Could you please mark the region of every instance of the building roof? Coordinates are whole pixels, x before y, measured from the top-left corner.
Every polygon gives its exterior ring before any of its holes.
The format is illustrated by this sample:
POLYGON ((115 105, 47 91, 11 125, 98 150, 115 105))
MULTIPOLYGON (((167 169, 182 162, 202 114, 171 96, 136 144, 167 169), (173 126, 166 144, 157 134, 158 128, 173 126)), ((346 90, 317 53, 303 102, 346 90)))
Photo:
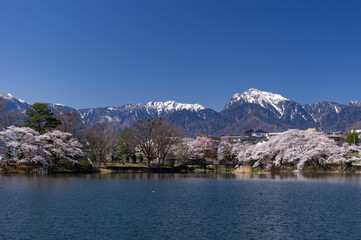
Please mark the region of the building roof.
POLYGON ((246 131, 245 130, 244 134, 249 134, 254 132, 254 130, 252 129, 250 129, 246 131))
POLYGON ((259 129, 254 133, 269 133, 261 129, 259 129))

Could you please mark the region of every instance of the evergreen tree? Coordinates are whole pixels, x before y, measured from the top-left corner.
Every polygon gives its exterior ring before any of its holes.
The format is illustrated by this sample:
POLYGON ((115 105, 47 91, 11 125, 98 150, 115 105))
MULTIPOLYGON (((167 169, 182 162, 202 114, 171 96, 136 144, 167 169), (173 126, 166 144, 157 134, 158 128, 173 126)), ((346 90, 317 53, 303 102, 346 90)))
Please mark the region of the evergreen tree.
POLYGON ((349 144, 354 144, 358 145, 360 141, 360 140, 357 133, 352 133, 350 134, 349 134, 345 140, 345 142, 347 142, 349 144))
POLYGON ((23 118, 24 124, 22 126, 31 128, 35 130, 41 134, 43 134, 49 130, 54 128, 61 124, 61 122, 56 118, 55 118, 48 105, 49 104, 43 103, 34 103, 31 107, 26 110, 25 117, 23 118))
POLYGON ((129 138, 130 132, 128 128, 125 128, 119 135, 118 142, 115 150, 117 151, 118 157, 122 159, 124 157, 122 156, 127 156, 132 154, 134 152, 132 147, 129 141, 129 138))

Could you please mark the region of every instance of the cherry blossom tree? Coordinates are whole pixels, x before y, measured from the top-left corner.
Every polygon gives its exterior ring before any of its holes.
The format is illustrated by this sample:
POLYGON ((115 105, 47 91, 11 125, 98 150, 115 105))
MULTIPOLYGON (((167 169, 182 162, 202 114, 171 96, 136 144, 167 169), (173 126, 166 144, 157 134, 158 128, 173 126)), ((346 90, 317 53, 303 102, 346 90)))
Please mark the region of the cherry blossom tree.
POLYGON ((257 144, 248 146, 238 146, 238 160, 245 163, 251 164, 253 168, 264 166, 266 169, 279 168, 285 165, 290 166, 294 166, 294 169, 301 170, 308 165, 315 165, 321 167, 323 167, 328 164, 339 164, 348 165, 361 160, 354 152, 361 152, 360 146, 351 145, 345 144, 339 147, 334 140, 328 138, 324 134, 315 132, 310 132, 299 130, 289 130, 277 136, 273 137, 267 142, 257 144))
POLYGON ((3 156, 4 156, 3 165, 25 164, 29 164, 42 165, 46 166, 50 164, 50 160, 42 147, 40 142, 38 138, 37 138, 40 134, 31 128, 10 126, 6 129, 0 132, 1 143, 3 156))
POLYGON ((207 137, 203 136, 197 136, 196 139, 194 139, 188 143, 189 148, 191 149, 191 156, 195 159, 204 159, 208 153, 214 152, 213 151, 214 144, 213 140, 207 137))
POLYGON ((81 145, 78 141, 74 139, 70 133, 66 133, 55 130, 41 135, 36 131, 27 127, 20 127, 10 126, 5 130, 0 132, 1 153, 4 155, 3 165, 12 165, 21 164, 51 167, 56 166, 59 159, 65 160, 71 163, 77 163, 76 159, 84 155, 81 149, 81 145))
POLYGON ((192 148, 190 143, 195 139, 189 138, 184 138, 180 140, 178 144, 173 146, 171 151, 175 156, 178 160, 178 161, 188 163, 188 162, 192 155, 192 148))
POLYGON ((76 139, 72 138, 72 133, 62 132, 58 130, 53 130, 55 131, 48 132, 44 134, 37 137, 46 154, 51 158, 52 162, 56 165, 59 160, 65 160, 71 163, 77 163, 77 158, 84 156, 84 154, 82 150, 82 146, 76 139))
POLYGON ((237 151, 240 143, 231 143, 227 140, 221 140, 221 141, 218 147, 217 154, 217 159, 220 160, 235 161, 238 154, 238 151, 237 151))

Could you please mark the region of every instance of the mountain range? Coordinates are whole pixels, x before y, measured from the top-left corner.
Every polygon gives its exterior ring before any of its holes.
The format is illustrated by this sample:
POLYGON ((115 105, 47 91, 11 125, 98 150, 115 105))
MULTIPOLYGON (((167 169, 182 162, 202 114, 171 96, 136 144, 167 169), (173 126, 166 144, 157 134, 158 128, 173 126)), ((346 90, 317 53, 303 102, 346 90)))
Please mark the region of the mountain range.
MULTIPOLYGON (((219 135, 242 134, 245 130, 252 129, 262 129, 271 132, 277 132, 295 128, 299 129, 316 128, 324 132, 341 130, 357 122, 361 122, 361 102, 357 101, 352 101, 347 104, 341 104, 327 101, 311 104, 301 105, 278 94, 258 90, 252 88, 241 94, 237 93, 233 95, 222 111, 218 112, 198 104, 190 104, 178 103, 174 101, 158 102, 149 102, 145 105, 139 104, 129 104, 118 107, 109 107, 81 109, 77 110, 73 108, 59 104, 48 104, 54 113, 73 112, 73 111, 78 113, 83 119, 85 124, 90 125, 101 123, 111 124, 123 129, 130 126, 137 120, 150 118, 161 117, 167 119, 171 122, 184 128, 186 135, 193 136, 200 134, 211 135, 219 135)), ((4 93, 0 95, 5 101, 4 107, 3 111, 19 110, 24 114, 30 104, 7 93, 4 93)))

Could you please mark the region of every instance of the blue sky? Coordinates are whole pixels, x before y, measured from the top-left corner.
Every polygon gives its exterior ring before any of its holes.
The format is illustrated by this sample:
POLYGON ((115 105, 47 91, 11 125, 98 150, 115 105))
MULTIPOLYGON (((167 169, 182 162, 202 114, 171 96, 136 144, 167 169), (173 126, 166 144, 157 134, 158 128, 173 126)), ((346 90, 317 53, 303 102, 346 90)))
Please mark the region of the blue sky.
POLYGON ((0 92, 8 92, 31 103, 38 101, 43 102, 60 103, 77 108, 119 106, 129 103, 172 100, 189 103, 197 103, 220 111, 233 94, 253 88, 277 93, 303 104, 326 100, 345 103, 351 100, 361 100, 361 1, 341 1, 325 0, 299 1, 285 0, 281 1, 263 0, 237 1, 187 0, 171 1, 143 0, 111 1, 77 0, 33 1, 1 0, 0 8, 0 92))

